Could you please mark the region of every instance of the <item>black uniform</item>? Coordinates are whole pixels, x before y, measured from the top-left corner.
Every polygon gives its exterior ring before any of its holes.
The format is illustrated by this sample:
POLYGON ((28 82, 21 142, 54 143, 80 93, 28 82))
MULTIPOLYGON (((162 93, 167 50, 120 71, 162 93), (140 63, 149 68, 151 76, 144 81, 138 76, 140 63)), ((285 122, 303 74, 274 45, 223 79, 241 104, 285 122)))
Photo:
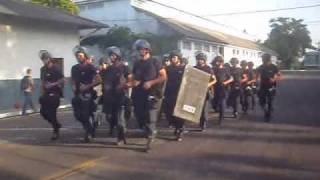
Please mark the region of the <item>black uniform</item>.
POLYGON ((259 98, 260 104, 265 110, 265 114, 266 118, 269 118, 273 109, 273 103, 274 97, 276 93, 276 83, 272 83, 270 80, 279 72, 278 68, 274 65, 272 64, 270 65, 261 65, 257 70, 257 71, 260 75, 260 85, 258 94, 259 98), (267 104, 267 108, 266 106, 267 104))
POLYGON ((126 110, 128 109, 129 103, 128 95, 127 91, 120 86, 127 82, 127 79, 129 74, 129 70, 128 66, 124 65, 122 62, 117 65, 109 66, 106 70, 101 72, 101 76, 103 80, 103 101, 104 111, 106 114, 106 118, 109 122, 111 135, 114 127, 117 127, 117 132, 118 140, 125 140, 126 123, 125 114, 126 110))
POLYGON ((163 95, 163 85, 159 84, 152 86, 149 90, 145 90, 143 86, 145 82, 159 78, 159 72, 162 68, 161 63, 155 58, 152 57, 147 60, 138 60, 134 62, 132 72, 136 81, 140 81, 140 84, 132 89, 132 99, 134 110, 135 115, 138 121, 139 125, 141 129, 146 129, 148 138, 154 138, 156 131, 156 124, 161 105, 161 99, 163 95))
POLYGON ((230 71, 225 68, 215 68, 214 70, 214 74, 216 77, 217 82, 216 83, 214 87, 214 97, 213 99, 215 107, 219 110, 219 124, 220 124, 224 117, 225 105, 225 100, 227 93, 227 85, 226 87, 223 83, 231 78, 230 71))
MULTIPOLYGON (((245 113, 247 112, 249 104, 248 101, 248 93, 249 95, 248 90, 249 92, 248 87, 249 87, 247 83, 247 82, 240 84, 241 89, 240 87, 240 103, 242 107, 242 111, 245 113)), ((248 78, 248 73, 250 72, 246 69, 242 69, 241 73, 242 72, 241 76, 242 78, 245 74, 248 78)))
POLYGON ((184 120, 180 118, 173 116, 173 114, 177 99, 183 75, 185 68, 185 66, 180 66, 182 65, 175 66, 171 65, 166 68, 167 75, 167 79, 165 92, 164 96, 165 96, 164 102, 164 106, 166 115, 166 118, 175 125, 175 133, 181 133, 183 132, 184 120))
POLYGON ((82 84, 87 85, 92 83, 94 78, 97 74, 97 69, 91 64, 81 65, 83 64, 77 64, 72 67, 71 71, 71 75, 72 79, 75 83, 76 89, 74 93, 75 97, 72 100, 73 109, 75 118, 82 123, 83 127, 86 131, 86 135, 90 135, 94 137, 94 130, 95 132, 94 126, 92 121, 90 121, 90 117, 96 109, 96 105, 94 101, 96 98, 96 93, 92 87, 84 92, 80 92, 80 85, 82 84))
MULTIPOLYGON (((59 129, 61 126, 57 119, 57 108, 59 107, 60 103, 60 98, 62 95, 62 86, 55 86, 47 89, 45 88, 42 96, 40 97, 39 102, 41 106, 40 111, 40 113, 43 117, 45 119, 51 124, 54 129, 54 133, 58 133, 59 129)), ((58 67, 54 66, 51 67, 43 66, 40 70, 41 75, 40 76, 41 80, 43 84, 52 83, 54 83, 60 80, 64 77, 61 71, 58 67)))
POLYGON ((236 117, 238 110, 238 100, 240 95, 241 87, 242 71, 242 69, 238 67, 231 67, 230 70, 231 75, 233 76, 234 80, 231 84, 231 87, 227 101, 227 105, 232 107, 233 108, 233 112, 236 117))
MULTIPOLYGON (((207 92, 207 93, 204 104, 200 120, 200 126, 203 131, 206 127, 206 125, 208 121, 209 104, 209 92, 207 92)), ((211 75, 213 75, 213 72, 211 68, 207 65, 203 66, 194 66, 194 67, 207 73, 211 75)))
MULTIPOLYGON (((251 109, 254 110, 255 104, 255 96, 257 92, 257 83, 253 83, 251 84, 247 84, 245 92, 245 95, 247 99, 248 104, 249 102, 249 97, 251 100, 251 109)), ((255 79, 257 73, 255 69, 248 69, 247 72, 248 77, 248 81, 251 81, 255 79)))

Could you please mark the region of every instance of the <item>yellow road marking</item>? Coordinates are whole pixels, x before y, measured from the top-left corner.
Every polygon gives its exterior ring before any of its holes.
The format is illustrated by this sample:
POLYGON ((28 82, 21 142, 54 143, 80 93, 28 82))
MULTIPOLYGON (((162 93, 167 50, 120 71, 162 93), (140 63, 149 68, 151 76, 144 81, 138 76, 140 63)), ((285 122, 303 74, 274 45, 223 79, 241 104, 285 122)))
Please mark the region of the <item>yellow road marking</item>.
POLYGON ((90 160, 80 164, 74 166, 69 169, 58 172, 51 175, 47 177, 42 178, 41 180, 56 180, 63 179, 65 178, 73 175, 88 169, 95 167, 98 163, 98 161, 100 161, 107 158, 108 157, 100 157, 102 158, 93 159, 95 160, 90 160))

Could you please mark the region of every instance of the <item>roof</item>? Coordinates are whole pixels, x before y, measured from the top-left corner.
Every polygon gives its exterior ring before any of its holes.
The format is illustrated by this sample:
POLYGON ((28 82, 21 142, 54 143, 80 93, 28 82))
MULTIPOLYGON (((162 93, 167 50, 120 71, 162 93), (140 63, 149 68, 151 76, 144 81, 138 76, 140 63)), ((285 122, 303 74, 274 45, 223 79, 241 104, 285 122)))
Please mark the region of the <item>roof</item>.
POLYGON ((166 18, 161 17, 153 13, 140 8, 134 6, 137 10, 141 11, 154 17, 159 21, 173 29, 175 31, 182 34, 187 37, 201 40, 214 42, 224 44, 236 46, 265 52, 275 55, 277 55, 278 54, 274 51, 253 41, 246 39, 245 39, 232 35, 217 31, 203 27, 188 23, 177 20, 176 19, 166 18))
POLYGON ((198 26, 191 24, 171 19, 166 19, 160 18, 159 20, 163 23, 167 25, 176 31, 188 37, 193 38, 220 43, 242 47, 257 50, 261 50, 261 46, 256 43, 252 41, 227 34, 217 31, 198 26))
POLYGON ((28 18, 36 20, 50 21, 53 22, 64 23, 72 25, 76 25, 79 29, 100 28, 108 27, 108 25, 74 15, 68 13, 58 9, 41 6, 30 3, 17 0, 0 0, 0 15, 5 15, 18 17, 23 18, 28 18))

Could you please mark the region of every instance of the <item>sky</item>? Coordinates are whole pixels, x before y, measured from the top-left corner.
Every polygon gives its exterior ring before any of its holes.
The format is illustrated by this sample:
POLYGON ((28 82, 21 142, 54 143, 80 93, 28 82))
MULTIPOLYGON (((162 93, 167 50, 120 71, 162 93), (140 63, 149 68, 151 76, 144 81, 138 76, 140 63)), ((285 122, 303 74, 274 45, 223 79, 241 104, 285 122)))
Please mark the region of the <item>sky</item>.
POLYGON ((298 9, 273 12, 268 12, 248 14, 221 16, 206 16, 208 15, 224 13, 263 10, 287 8, 294 7, 314 5, 320 5, 320 0, 240 0, 177 0, 156 0, 156 1, 199 15, 204 16, 218 23, 228 26, 228 28, 238 31, 242 31, 245 29, 247 33, 256 39, 266 40, 270 31, 269 22, 270 19, 280 17, 290 17, 298 19, 303 19, 309 31, 314 44, 320 41, 320 6, 311 8, 298 9))

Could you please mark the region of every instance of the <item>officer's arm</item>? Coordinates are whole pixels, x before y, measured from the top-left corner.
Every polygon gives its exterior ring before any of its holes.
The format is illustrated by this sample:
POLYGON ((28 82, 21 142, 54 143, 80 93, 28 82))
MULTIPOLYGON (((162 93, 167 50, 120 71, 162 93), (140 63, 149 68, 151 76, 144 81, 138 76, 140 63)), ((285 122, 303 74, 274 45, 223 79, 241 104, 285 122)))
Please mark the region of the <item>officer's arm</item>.
POLYGON ((248 77, 247 74, 243 74, 242 77, 241 83, 247 82, 248 81, 248 77))
POLYGON ((128 77, 127 83, 126 84, 127 88, 130 88, 138 86, 140 83, 140 81, 136 81, 133 74, 129 74, 128 77))
POLYGON ((233 76, 230 76, 230 78, 222 83, 225 85, 227 85, 234 81, 234 80, 233 76))
POLYGON ((151 86, 165 82, 167 79, 167 74, 165 69, 163 68, 159 71, 159 75, 158 78, 153 80, 149 81, 151 84, 151 86))
POLYGON ((214 85, 217 81, 215 75, 212 75, 211 78, 210 83, 209 81, 208 87, 210 87, 214 85))

